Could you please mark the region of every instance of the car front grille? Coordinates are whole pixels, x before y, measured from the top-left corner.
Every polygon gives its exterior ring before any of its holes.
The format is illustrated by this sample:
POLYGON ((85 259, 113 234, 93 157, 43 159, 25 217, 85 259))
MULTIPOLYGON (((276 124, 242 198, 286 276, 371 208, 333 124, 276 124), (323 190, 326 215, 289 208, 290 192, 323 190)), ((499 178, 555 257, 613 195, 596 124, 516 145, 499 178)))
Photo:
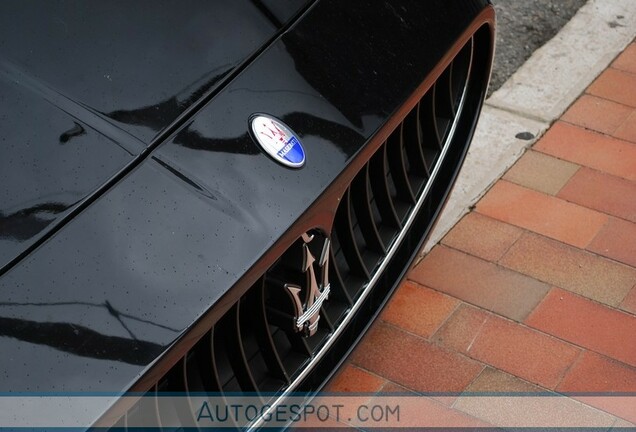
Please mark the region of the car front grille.
MULTIPOLYGON (((329 298, 322 306, 316 332, 311 336, 294 329, 295 317, 289 296, 284 295, 284 283, 291 283, 303 286, 309 283, 299 258, 307 239, 299 239, 276 262, 181 358, 146 394, 153 397, 165 392, 234 394, 249 392, 260 396, 264 402, 275 403, 288 391, 316 391, 349 350, 400 280, 439 211, 463 159, 485 91, 489 62, 485 53, 490 51, 490 30, 485 25, 469 39, 422 97, 357 173, 340 199, 330 233, 308 226, 306 234, 314 239, 309 246, 313 257, 324 254, 322 247, 330 237, 329 298), (461 120, 465 123, 461 133, 457 133, 461 120)), ((192 425, 192 413, 163 407, 156 410, 159 424, 173 424, 176 419, 192 425)), ((122 417, 116 426, 134 424, 134 406, 122 417)))

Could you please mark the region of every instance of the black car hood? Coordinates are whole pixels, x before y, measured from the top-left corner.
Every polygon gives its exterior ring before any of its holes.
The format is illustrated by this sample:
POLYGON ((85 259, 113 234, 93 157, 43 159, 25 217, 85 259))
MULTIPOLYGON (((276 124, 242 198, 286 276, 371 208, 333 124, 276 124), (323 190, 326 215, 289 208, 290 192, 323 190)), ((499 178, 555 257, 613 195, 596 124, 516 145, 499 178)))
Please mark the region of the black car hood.
POLYGON ((308 1, 279 1, 260 2, 245 0, 207 2, 188 1, 101 2, 49 2, 11 1, 0 4, 0 269, 28 250, 83 200, 135 159, 196 102, 217 89, 232 72, 273 38, 277 33, 308 1))
POLYGON ((487 1, 374 2, 370 0, 354 3, 324 0, 317 3, 198 112, 148 155, 126 176, 26 258, 0 277, 0 327, 2 391, 119 391, 129 388, 169 346, 175 342, 254 265, 307 209, 334 181, 369 139, 434 68, 463 31, 485 6, 487 1), (299 135, 308 157, 304 169, 294 170, 283 167, 261 152, 247 132, 249 116, 261 111, 282 119, 299 135))

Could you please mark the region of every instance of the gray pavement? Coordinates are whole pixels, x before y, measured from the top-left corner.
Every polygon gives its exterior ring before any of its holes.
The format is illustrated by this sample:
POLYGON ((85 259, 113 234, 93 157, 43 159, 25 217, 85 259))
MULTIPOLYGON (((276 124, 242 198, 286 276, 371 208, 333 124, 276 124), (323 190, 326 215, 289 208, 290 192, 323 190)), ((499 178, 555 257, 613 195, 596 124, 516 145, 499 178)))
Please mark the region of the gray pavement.
POLYGON ((442 215, 423 252, 428 252, 477 201, 500 176, 522 155, 586 88, 636 36, 636 0, 493 0, 499 10, 500 28, 498 54, 495 73, 499 81, 494 84, 499 88, 486 102, 463 169, 442 215), (530 56, 520 67, 515 66, 507 70, 505 65, 530 56), (568 13, 574 15, 571 20, 564 19, 566 6, 570 7, 568 13), (584 3, 576 13, 573 3, 584 3), (538 43, 534 37, 545 39, 545 43, 538 43), (554 35, 556 25, 563 27, 554 35), (513 78, 502 83, 512 72, 513 78), (531 10, 523 12, 527 5, 531 10), (539 11, 539 7, 548 8, 539 11))
POLYGON ((587 0, 493 0, 497 14, 498 31, 497 38, 497 47, 492 79, 489 92, 491 93, 498 89, 530 56, 537 49, 550 39, 568 22, 581 6, 585 4, 587 0))

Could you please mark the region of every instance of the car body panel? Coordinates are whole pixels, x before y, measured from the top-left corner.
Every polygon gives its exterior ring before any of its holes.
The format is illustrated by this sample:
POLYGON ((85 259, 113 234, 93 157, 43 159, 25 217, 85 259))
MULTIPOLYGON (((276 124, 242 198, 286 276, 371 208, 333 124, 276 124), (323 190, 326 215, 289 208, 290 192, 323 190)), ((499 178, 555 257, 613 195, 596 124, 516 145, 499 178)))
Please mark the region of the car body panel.
POLYGON ((180 339, 209 309, 224 302, 228 292, 251 268, 271 265, 262 258, 338 180, 340 174, 437 65, 469 24, 487 6, 487 1, 409 1, 341 3, 335 0, 321 0, 196 113, 127 175, 17 265, 0 277, 2 333, 0 339, 5 355, 0 358, 0 367, 5 373, 2 391, 122 391, 130 388, 174 342, 180 339), (284 120, 298 135, 306 151, 306 165, 300 170, 285 169, 263 153, 248 135, 249 117, 260 111, 284 120))
POLYGON ((0 269, 25 253, 87 198, 139 156, 155 139, 198 101, 215 91, 245 61, 269 42, 277 33, 308 2, 270 1, 271 7, 247 0, 208 2, 189 0, 184 2, 155 1, 130 4, 126 2, 3 2, 0 8, 0 125, 3 145, 0 151, 0 240, 0 269))

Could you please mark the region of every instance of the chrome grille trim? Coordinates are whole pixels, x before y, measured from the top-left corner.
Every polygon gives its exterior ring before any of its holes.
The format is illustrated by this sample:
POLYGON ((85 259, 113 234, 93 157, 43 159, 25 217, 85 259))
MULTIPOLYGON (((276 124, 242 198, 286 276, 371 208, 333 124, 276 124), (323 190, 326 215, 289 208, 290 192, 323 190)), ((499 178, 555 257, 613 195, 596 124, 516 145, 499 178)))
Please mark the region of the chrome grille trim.
MULTIPOLYGON (((311 371, 316 363, 318 363, 336 340, 338 336, 347 325, 379 279, 384 269, 394 254, 397 247, 403 239, 421 207, 426 199, 449 148, 465 103, 474 52, 474 41, 472 37, 469 42, 471 46, 469 65, 466 82, 463 87, 461 99, 455 117, 447 134, 439 156, 424 189, 399 233, 389 247, 385 256, 358 298, 333 334, 329 336, 327 340, 321 348, 313 357, 311 361, 284 391, 293 391, 302 382, 311 371)), ((283 394, 272 403, 272 408, 266 413, 269 414, 284 401, 285 397, 283 394)), ((262 425, 262 419, 249 426, 249 430, 254 430, 262 425)))

